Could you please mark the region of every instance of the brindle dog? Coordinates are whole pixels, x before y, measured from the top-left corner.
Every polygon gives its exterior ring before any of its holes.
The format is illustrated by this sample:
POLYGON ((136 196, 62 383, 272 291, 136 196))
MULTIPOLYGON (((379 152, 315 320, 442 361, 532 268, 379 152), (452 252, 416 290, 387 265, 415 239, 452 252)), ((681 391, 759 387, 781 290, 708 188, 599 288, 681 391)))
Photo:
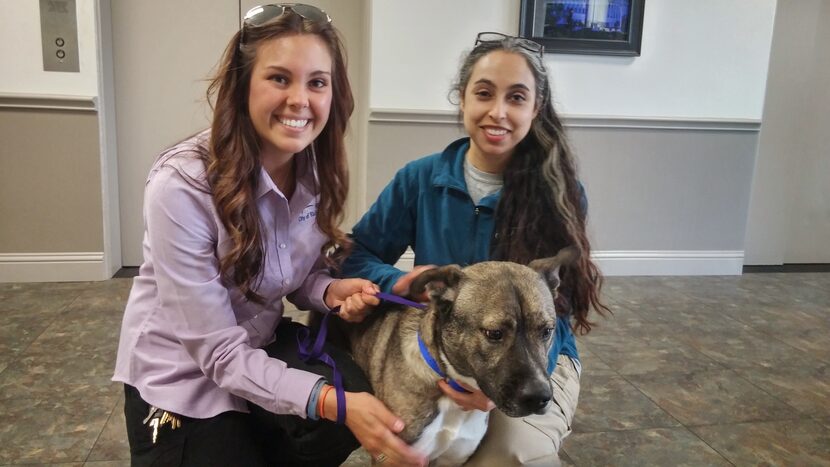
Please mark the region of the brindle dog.
POLYGON ((406 426, 400 437, 429 455, 431 465, 461 465, 472 455, 486 432, 487 414, 476 410, 465 412, 441 392, 437 385, 438 375, 426 362, 419 347, 419 334, 429 353, 448 377, 480 390, 508 416, 517 417, 544 413, 553 395, 547 368, 549 351, 555 335, 556 317, 554 302, 559 281, 559 267, 576 259, 578 250, 572 247, 561 251, 554 257, 534 261, 528 266, 505 262, 483 262, 462 269, 454 265, 431 269, 417 276, 410 291, 418 295, 427 290, 431 302, 426 310, 400 306, 379 309, 360 324, 345 326, 353 356, 368 377, 377 397, 405 422, 406 426))

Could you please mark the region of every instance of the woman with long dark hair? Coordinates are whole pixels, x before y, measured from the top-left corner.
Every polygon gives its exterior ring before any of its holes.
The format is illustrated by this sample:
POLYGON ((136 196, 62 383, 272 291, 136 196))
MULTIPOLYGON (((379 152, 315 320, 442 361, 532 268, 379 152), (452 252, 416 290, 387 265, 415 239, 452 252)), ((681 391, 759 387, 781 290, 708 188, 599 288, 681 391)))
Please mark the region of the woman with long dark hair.
POLYGON ((366 379, 347 354, 329 345, 325 349, 343 376, 340 389, 330 367, 298 358, 298 336, 304 327, 283 318, 283 297, 301 308, 326 312, 340 306, 338 318, 359 322, 376 301, 376 286, 366 279, 332 279, 330 272, 349 250, 351 242, 339 228, 348 187, 344 134, 354 105, 341 42, 327 14, 312 5, 262 5, 249 11, 242 27, 231 40, 207 93, 214 99, 212 126, 165 151, 152 167, 145 189, 144 261, 133 285, 123 322, 114 379, 124 383, 126 423, 133 465, 339 465, 360 444, 403 465, 422 465, 423 459, 394 434, 402 429, 402 422, 371 394, 366 379))
MULTIPOLYGON (((454 263, 463 266, 486 260, 504 260, 526 264, 535 259, 554 256, 562 247, 575 246, 580 253, 578 262, 562 268, 557 310, 558 316, 556 335, 548 360, 555 397, 545 414, 512 420, 496 410, 491 414, 487 435, 468 465, 553 465, 557 460, 561 440, 569 433, 578 398, 581 367, 572 330, 589 333, 592 323, 587 317, 592 309, 602 313, 608 310, 600 301, 601 276, 590 256, 590 246, 586 233, 587 202, 562 125, 554 109, 541 46, 528 40, 495 33, 481 33, 462 63, 452 94, 457 94, 463 124, 468 136, 452 143, 441 152, 412 162, 400 170, 353 230, 354 249, 344 263, 343 272, 348 277, 365 277, 378 284, 383 291, 406 294, 413 279, 427 267, 454 263), (415 252, 415 268, 407 274, 393 266, 409 246, 415 252)), ((466 394, 453 390, 443 381, 437 382, 446 395, 466 409, 492 410, 493 404, 479 391, 466 394)))

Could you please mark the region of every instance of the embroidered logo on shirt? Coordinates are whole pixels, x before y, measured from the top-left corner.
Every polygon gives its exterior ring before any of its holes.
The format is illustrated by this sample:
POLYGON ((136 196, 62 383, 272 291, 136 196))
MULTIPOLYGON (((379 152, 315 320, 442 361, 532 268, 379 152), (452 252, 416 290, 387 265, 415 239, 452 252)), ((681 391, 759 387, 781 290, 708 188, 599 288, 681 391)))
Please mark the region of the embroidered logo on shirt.
POLYGON ((303 210, 300 214, 298 218, 298 222, 302 223, 308 220, 316 217, 316 203, 309 203, 303 210))

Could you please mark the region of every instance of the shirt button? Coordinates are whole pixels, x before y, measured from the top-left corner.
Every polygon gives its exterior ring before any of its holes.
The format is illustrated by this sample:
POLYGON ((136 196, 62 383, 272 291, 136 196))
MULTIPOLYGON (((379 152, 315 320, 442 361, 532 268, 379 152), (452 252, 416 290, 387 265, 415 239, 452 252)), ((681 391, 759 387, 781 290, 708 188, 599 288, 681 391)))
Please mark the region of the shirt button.
POLYGON ((281 243, 279 246, 279 248, 284 249, 288 246, 284 243, 281 243))
POLYGON ((283 279, 282 281, 282 285, 287 285, 289 281, 287 279, 283 279))

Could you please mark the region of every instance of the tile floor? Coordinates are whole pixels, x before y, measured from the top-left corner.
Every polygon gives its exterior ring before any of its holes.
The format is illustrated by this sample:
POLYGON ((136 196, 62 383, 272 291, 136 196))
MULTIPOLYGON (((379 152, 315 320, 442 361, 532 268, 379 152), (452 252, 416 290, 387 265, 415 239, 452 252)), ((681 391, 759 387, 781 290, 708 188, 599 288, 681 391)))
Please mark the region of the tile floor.
MULTIPOLYGON (((590 335, 578 338, 584 369, 579 407, 571 435, 566 439, 561 454, 565 466, 648 465, 661 466, 734 465, 830 466, 830 273, 755 273, 734 277, 609 277, 603 293, 615 312, 613 318, 602 320, 590 335)), ((110 382, 122 311, 131 285, 130 278, 91 283, 62 283, 0 284, 0 465, 12 464, 114 466, 129 465, 120 386, 110 382)), ((345 465, 367 465, 368 457, 358 450, 345 465)))

